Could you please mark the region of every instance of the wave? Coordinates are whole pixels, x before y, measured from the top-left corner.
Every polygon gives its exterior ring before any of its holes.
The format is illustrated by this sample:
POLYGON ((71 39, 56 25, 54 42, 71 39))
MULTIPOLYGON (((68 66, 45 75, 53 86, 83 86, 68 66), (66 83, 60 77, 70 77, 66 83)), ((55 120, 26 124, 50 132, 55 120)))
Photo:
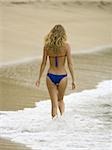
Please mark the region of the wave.
POLYGON ((50 108, 51 110, 50 104, 51 106, 50 100, 38 102, 35 108, 25 108, 24 110, 14 111, 0 111, 0 136, 3 138, 7 138, 12 141, 21 143, 33 149, 52 150, 64 149, 67 150, 71 149, 72 150, 92 149, 97 150, 103 150, 101 149, 111 150, 112 128, 112 80, 108 80, 102 82, 98 84, 96 88, 91 90, 85 90, 81 92, 77 93, 73 93, 69 95, 64 97, 65 103, 65 113, 63 117, 59 116, 55 120, 51 120, 50 115, 50 108))

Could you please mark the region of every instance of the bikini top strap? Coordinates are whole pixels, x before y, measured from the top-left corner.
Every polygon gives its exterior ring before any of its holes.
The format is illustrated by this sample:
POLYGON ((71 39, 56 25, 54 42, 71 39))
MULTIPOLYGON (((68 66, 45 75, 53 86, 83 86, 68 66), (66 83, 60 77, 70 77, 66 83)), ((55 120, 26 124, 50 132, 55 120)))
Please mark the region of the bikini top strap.
POLYGON ((66 53, 65 55, 57 56, 50 56, 49 54, 49 57, 53 58, 51 57, 55 58, 58 57, 62 57, 67 56, 66 53))
POLYGON ((67 55, 65 54, 66 55, 58 56, 48 56, 51 57, 55 58, 55 66, 58 67, 58 57, 63 57, 67 55))
POLYGON ((58 58, 59 57, 55 56, 55 65, 57 68, 58 64, 58 58))

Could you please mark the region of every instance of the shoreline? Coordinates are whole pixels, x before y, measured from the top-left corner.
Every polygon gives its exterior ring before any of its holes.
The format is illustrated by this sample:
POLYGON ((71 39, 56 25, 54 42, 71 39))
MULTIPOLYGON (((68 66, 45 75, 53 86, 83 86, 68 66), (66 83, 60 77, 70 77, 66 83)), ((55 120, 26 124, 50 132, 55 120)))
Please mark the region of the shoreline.
MULTIPOLYGON (((41 60, 42 56, 33 56, 31 57, 27 57, 22 59, 18 59, 17 61, 17 59, 12 61, 8 61, 2 62, 4 61, 0 62, 0 68, 5 67, 9 67, 13 65, 17 65, 31 62, 35 60, 41 60)), ((93 54, 97 52, 101 52, 105 50, 106 49, 112 48, 112 47, 111 43, 110 45, 103 45, 91 48, 87 49, 85 47, 85 49, 81 51, 81 49, 78 53, 78 49, 76 52, 72 52, 72 55, 74 55, 77 54, 75 55, 79 54, 77 55, 88 54, 92 54, 93 52, 93 54)))
POLYGON ((3 138, 0 137, 0 149, 3 150, 10 150, 8 149, 13 150, 33 150, 31 148, 27 147, 26 146, 26 145, 14 142, 10 140, 3 138))

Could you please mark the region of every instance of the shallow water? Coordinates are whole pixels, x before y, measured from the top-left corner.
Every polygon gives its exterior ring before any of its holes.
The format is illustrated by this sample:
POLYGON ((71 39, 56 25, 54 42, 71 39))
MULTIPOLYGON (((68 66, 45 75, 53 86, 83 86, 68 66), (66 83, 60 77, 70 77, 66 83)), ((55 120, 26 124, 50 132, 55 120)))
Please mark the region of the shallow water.
POLYGON ((22 143, 31 148, 35 150, 40 150, 38 149, 47 150, 58 150, 62 149, 69 150, 78 150, 76 149, 84 150, 88 150, 92 149, 97 150, 112 150, 112 80, 108 80, 100 83, 96 89, 89 90, 85 90, 81 92, 71 94, 65 97, 65 102, 66 112, 62 118, 59 114, 57 119, 51 120, 50 115, 50 100, 37 103, 35 108, 25 108, 24 110, 14 111, 0 111, 0 127, 1 137, 8 138, 13 141, 22 143))

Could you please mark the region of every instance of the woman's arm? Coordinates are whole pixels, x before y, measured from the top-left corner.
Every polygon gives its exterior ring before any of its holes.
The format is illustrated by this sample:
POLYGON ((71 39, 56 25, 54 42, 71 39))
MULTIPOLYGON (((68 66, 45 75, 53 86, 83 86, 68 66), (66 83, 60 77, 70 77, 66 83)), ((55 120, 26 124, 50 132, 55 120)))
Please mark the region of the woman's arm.
POLYGON ((39 86, 41 77, 44 71, 46 65, 47 59, 47 53, 45 47, 43 49, 43 55, 42 62, 40 68, 38 79, 36 82, 36 85, 39 86))
POLYGON ((69 44, 67 44, 67 62, 68 66, 72 79, 72 89, 76 88, 75 87, 75 81, 74 72, 72 58, 71 53, 71 49, 69 44))

